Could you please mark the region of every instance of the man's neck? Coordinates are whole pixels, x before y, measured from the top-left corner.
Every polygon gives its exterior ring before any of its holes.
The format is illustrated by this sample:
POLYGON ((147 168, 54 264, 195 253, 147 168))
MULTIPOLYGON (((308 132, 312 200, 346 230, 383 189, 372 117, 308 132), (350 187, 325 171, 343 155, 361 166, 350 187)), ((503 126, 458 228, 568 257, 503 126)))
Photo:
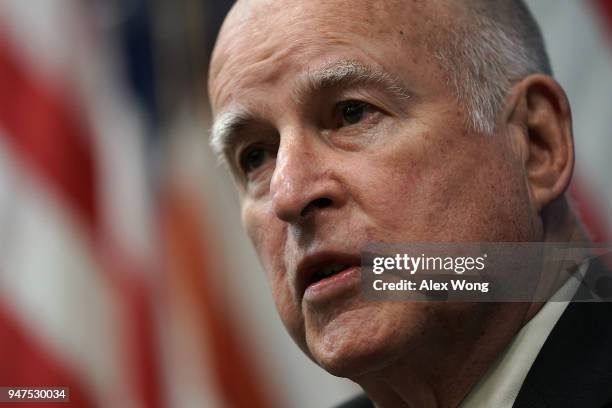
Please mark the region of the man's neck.
POLYGON ((440 338, 435 347, 424 346, 421 350, 415 350, 382 370, 351 379, 359 384, 374 403, 380 408, 413 407, 456 407, 489 368, 495 359, 508 345, 513 337, 521 328, 529 305, 517 303, 495 304, 489 303, 477 312, 482 315, 466 323, 466 331, 454 333, 440 333, 440 338))

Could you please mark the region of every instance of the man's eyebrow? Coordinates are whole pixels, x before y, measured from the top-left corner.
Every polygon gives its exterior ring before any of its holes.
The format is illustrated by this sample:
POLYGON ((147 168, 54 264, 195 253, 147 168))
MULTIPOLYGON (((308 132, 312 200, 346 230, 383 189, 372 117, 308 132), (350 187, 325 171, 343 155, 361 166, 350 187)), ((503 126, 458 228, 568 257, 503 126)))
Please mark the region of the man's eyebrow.
POLYGON ((401 99, 406 99, 410 97, 412 93, 399 77, 392 75, 378 67, 366 65, 356 60, 349 59, 335 61, 314 69, 309 70, 299 79, 296 87, 295 96, 300 99, 306 92, 315 92, 323 89, 344 86, 373 85, 381 88, 401 99))
POLYGON ((214 153, 222 163, 226 158, 225 156, 235 143, 239 132, 245 125, 249 121, 249 117, 243 109, 234 109, 223 113, 214 123, 211 129, 210 145, 214 153))

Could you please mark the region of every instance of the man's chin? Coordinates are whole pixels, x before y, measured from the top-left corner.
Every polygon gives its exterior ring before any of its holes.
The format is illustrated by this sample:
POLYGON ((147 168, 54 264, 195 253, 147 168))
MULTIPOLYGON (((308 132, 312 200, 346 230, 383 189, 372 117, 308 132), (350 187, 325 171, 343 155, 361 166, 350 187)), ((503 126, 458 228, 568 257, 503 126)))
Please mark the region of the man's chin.
POLYGON ((367 374, 379 371, 393 363, 388 354, 379 349, 374 348, 362 349, 354 348, 347 350, 341 350, 337 349, 333 351, 326 350, 322 351, 316 350, 312 352, 315 362, 326 371, 334 376, 346 378, 354 378, 363 376, 367 374))
POLYGON ((358 309, 341 313, 318 327, 314 324, 310 325, 307 318, 306 331, 306 338, 309 351, 315 362, 332 375, 348 378, 357 377, 383 369, 399 357, 400 352, 403 348, 401 336, 392 328, 392 322, 379 319, 376 315, 376 310, 358 309))

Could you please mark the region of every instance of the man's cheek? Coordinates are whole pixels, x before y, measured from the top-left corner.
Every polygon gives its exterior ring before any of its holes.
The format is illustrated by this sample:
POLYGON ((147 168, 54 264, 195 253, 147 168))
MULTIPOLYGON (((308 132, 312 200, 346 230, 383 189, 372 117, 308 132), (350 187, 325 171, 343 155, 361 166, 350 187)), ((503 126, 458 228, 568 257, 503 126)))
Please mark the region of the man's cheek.
POLYGON ((278 313, 284 326, 294 341, 305 353, 309 354, 306 344, 304 325, 304 317, 302 313, 301 305, 295 296, 290 284, 290 280, 287 275, 286 271, 277 271, 272 273, 268 273, 268 277, 270 284, 273 297, 278 313))
POLYGON ((273 288, 279 285, 279 280, 286 272, 286 267, 283 262, 285 250, 285 229, 282 222, 277 219, 271 219, 270 212, 266 211, 259 206, 252 205, 248 206, 243 206, 242 215, 243 224, 247 234, 251 241, 267 277, 270 287, 273 288))
POLYGON ((245 200, 242 204, 241 215, 242 223, 247 235, 250 239, 255 246, 259 240, 261 232, 259 217, 258 211, 253 203, 249 200, 245 200))
POLYGON ((245 230, 258 254, 263 261, 263 256, 267 253, 274 253, 274 247, 283 242, 281 237, 282 227, 279 220, 274 217, 272 212, 259 203, 246 202, 243 206, 242 213, 242 220, 245 230))

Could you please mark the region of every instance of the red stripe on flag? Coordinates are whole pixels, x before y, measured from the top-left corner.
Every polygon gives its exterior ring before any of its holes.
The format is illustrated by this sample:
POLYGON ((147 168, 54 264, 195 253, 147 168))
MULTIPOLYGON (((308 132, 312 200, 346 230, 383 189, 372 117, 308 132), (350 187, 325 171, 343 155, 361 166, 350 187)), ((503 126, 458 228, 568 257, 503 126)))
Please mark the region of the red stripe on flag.
POLYGON ((608 26, 609 32, 611 32, 612 34, 612 0, 596 0, 597 3, 605 18, 608 26))
POLYGON ((612 45, 612 0, 592 0, 594 5, 596 9, 599 18, 600 16, 600 22, 603 26, 604 34, 607 34, 607 38, 612 45))
POLYGON ((210 274, 212 251, 202 230, 202 211, 195 198, 177 188, 169 187, 164 196, 164 235, 169 265, 167 269, 167 278, 181 286, 182 293, 193 302, 196 313, 200 314, 201 324, 210 342, 210 356, 216 380, 222 396, 228 406, 236 408, 268 408, 276 406, 263 384, 262 377, 249 356, 253 350, 248 350, 248 343, 243 340, 246 333, 239 333, 234 326, 235 321, 228 312, 228 305, 223 305, 214 289, 213 278, 210 274))
POLYGON ((44 406, 50 408, 65 408, 70 407, 83 408, 96 407, 89 393, 76 375, 45 351, 43 346, 32 341, 32 336, 28 336, 18 323, 14 321, 6 308, 0 305, 0 359, 0 386, 31 387, 69 387, 70 403, 22 403, 16 404, 0 403, 2 407, 34 408, 44 406))
POLYGON ((0 33, 0 127, 4 136, 20 156, 46 183, 57 191, 59 196, 85 220, 88 225, 97 225, 96 199, 94 190, 95 182, 94 162, 89 139, 84 126, 73 113, 74 109, 66 101, 66 97, 28 75, 27 68, 18 58, 0 33))
POLYGON ((54 189, 57 197, 73 210, 76 219, 80 220, 92 235, 91 244, 96 250, 99 262, 103 265, 111 284, 120 295, 127 314, 125 333, 129 335, 127 342, 129 353, 133 358, 127 368, 146 408, 155 408, 161 405, 159 381, 153 338, 154 334, 150 293, 143 282, 135 282, 144 275, 131 263, 126 263, 126 257, 117 257, 118 251, 107 253, 103 241, 96 191, 96 170, 91 136, 75 106, 68 104, 66 95, 53 89, 33 76, 0 34, 0 134, 6 138, 19 159, 47 185, 54 189))
POLYGON ((98 247, 103 249, 98 255, 110 277, 115 290, 120 296, 122 303, 122 308, 126 311, 127 315, 123 322, 125 326, 121 331, 123 335, 125 358, 131 370, 129 377, 143 406, 147 408, 158 408, 163 406, 164 396, 161 385, 161 372, 157 355, 157 336, 150 288, 142 278, 145 274, 142 267, 145 263, 136 261, 126 253, 118 248, 108 244, 100 244, 98 247))

